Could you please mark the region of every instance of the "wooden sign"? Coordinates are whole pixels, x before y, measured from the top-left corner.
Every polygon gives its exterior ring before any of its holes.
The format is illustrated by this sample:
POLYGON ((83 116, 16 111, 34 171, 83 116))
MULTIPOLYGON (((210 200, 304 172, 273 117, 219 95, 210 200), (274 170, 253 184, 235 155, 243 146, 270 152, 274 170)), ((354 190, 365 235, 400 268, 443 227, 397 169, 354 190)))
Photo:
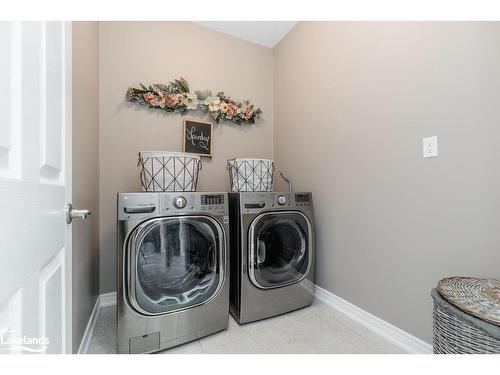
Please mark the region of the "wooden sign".
POLYGON ((212 157, 212 124, 207 122, 202 122, 194 120, 184 120, 183 143, 183 151, 187 153, 193 153, 201 156, 212 157))

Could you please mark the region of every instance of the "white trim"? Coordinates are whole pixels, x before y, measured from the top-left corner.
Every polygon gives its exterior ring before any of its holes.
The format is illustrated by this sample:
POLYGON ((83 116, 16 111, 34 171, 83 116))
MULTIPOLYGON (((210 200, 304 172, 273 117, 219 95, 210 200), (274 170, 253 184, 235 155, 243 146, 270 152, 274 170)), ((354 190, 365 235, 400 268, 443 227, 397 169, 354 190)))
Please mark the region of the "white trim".
POLYGON ((344 314, 353 320, 363 325, 367 328, 408 353, 423 354, 428 354, 432 353, 432 345, 369 313, 326 290, 316 285, 315 286, 315 298, 344 314))
POLYGON ((90 345, 94 330, 96 323, 100 310, 100 296, 98 296, 90 317, 86 328, 79 347, 77 353, 80 354, 86 354, 90 345))
MULTIPOLYGON (((63 150, 64 154, 63 169, 63 181, 65 185, 65 203, 72 203, 72 154, 73 150, 72 143, 73 142, 72 135, 72 66, 72 21, 64 21, 62 24, 63 61, 64 71, 63 84, 64 90, 62 91, 64 103, 63 106, 64 125, 63 129, 64 133, 63 139, 64 145, 63 150)), ((72 226, 65 224, 65 245, 63 275, 64 280, 63 293, 63 317, 65 330, 63 344, 63 353, 73 353, 73 335, 72 331, 73 317, 73 296, 72 292, 73 282, 72 261, 73 263, 72 232, 72 226)), ((45 85, 45 80, 41 80, 45 85)), ((45 23, 43 28, 45 30, 45 23)))
POLYGON ((89 320, 80 345, 77 354, 86 354, 88 351, 94 331, 96 323, 102 307, 112 306, 116 304, 116 292, 112 292, 110 293, 102 294, 98 296, 89 320))

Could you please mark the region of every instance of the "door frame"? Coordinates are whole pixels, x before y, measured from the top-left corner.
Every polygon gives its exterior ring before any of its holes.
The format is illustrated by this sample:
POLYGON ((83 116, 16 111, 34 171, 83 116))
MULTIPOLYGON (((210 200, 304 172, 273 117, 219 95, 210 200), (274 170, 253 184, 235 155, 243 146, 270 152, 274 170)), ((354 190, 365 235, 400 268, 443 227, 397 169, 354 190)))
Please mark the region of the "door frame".
MULTIPOLYGON (((65 145, 65 162, 64 167, 66 191, 65 203, 72 203, 72 100, 72 21, 63 21, 64 33, 64 58, 65 76, 64 81, 65 93, 64 97, 65 119, 65 135, 64 139, 65 145)), ((64 280, 64 309, 63 314, 65 331, 65 338, 63 348, 63 353, 68 354, 73 353, 73 347, 72 343, 73 339, 72 304, 72 224, 66 224, 65 239, 64 280)))

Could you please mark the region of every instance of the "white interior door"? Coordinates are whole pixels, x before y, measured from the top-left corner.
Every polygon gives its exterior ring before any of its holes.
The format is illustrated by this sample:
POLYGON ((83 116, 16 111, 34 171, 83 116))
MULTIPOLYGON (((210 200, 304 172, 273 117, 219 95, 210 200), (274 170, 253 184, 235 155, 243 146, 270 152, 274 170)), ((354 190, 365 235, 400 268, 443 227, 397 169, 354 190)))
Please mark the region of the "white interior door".
POLYGON ((65 353, 71 351, 71 228, 65 221, 65 203, 71 201, 71 141, 71 24, 63 22, 0 22, 0 142, 0 353, 24 352, 65 353))

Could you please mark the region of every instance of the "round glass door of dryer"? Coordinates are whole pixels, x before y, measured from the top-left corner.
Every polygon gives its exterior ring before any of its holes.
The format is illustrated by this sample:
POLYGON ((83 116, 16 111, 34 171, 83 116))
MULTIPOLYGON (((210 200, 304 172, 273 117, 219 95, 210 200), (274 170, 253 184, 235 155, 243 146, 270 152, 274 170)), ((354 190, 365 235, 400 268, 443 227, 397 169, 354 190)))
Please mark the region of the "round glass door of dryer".
POLYGON ((249 227, 249 276, 254 285, 260 288, 273 288, 292 284, 303 279, 310 268, 311 259, 312 233, 311 225, 306 216, 299 212, 282 211, 284 212, 266 213, 257 216, 249 227))
POLYGON ((129 301, 138 312, 148 315, 156 315, 168 313, 192 307, 206 302, 216 295, 222 284, 223 279, 224 251, 224 239, 223 230, 220 224, 212 218, 207 216, 186 216, 184 217, 156 218, 142 224, 132 233, 129 243, 129 254, 128 281, 129 301))

